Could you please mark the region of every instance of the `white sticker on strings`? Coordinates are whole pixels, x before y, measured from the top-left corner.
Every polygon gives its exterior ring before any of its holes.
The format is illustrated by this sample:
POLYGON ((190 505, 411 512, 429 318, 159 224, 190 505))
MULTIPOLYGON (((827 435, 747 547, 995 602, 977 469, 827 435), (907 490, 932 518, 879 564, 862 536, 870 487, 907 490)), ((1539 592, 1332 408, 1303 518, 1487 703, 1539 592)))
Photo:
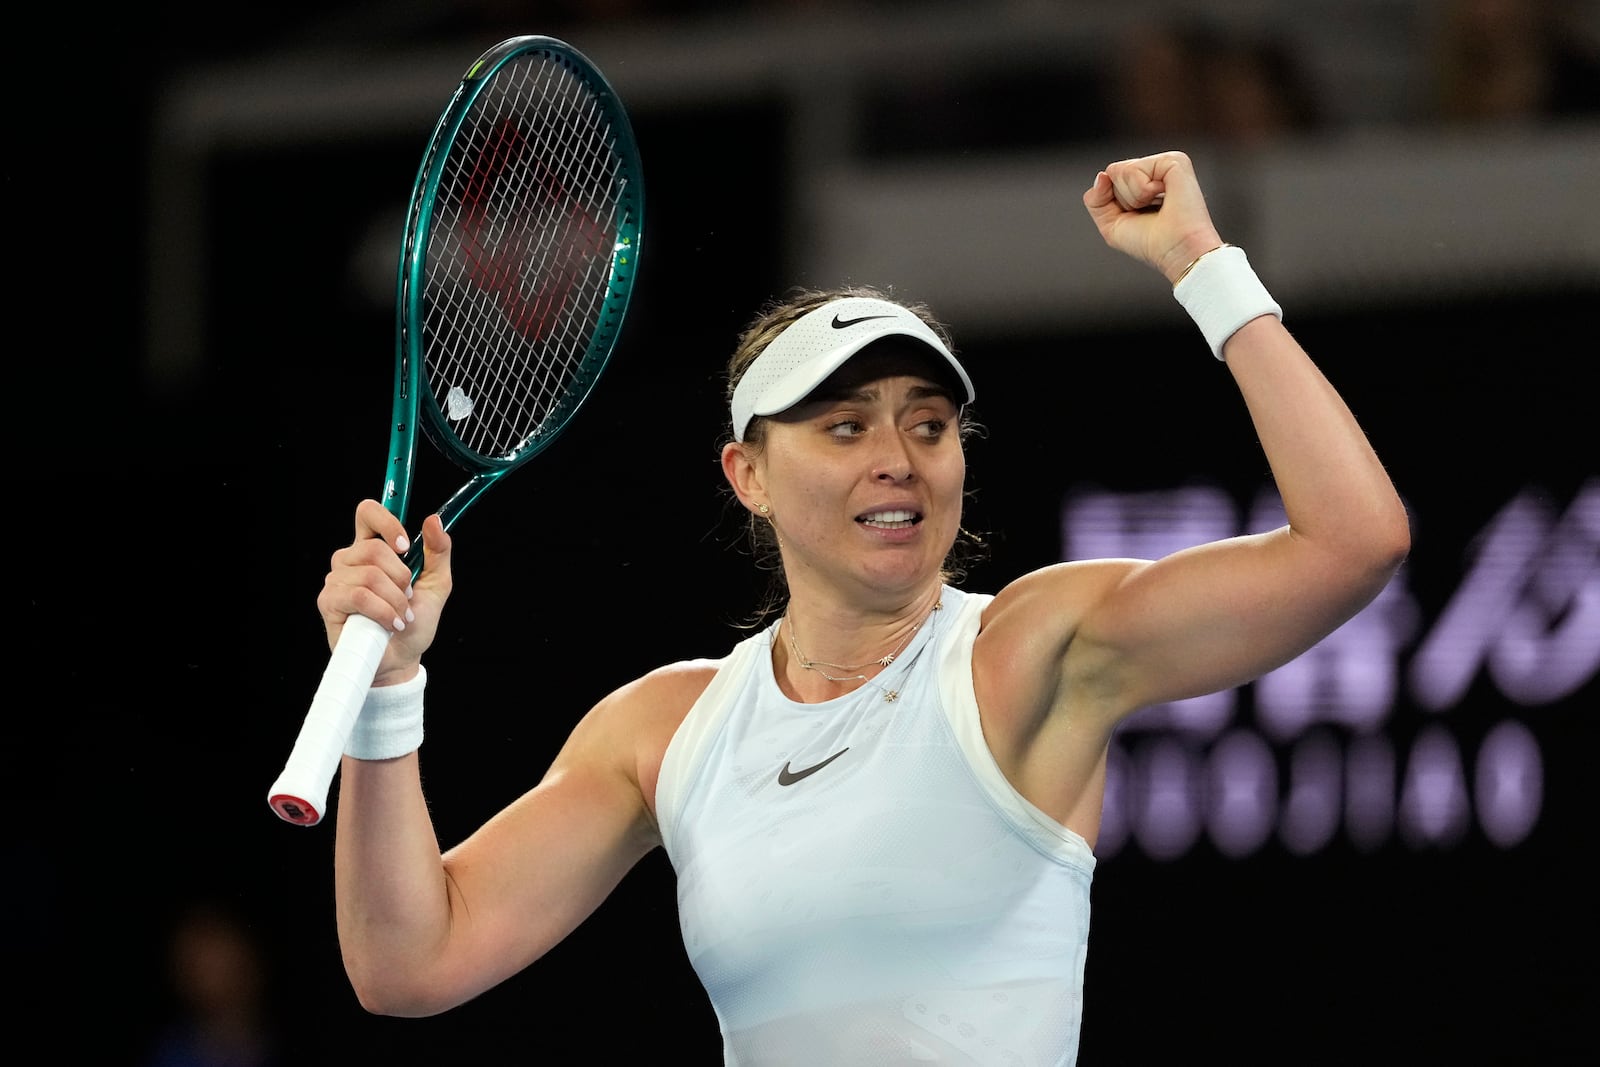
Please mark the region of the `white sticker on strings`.
POLYGON ((468 417, 473 413, 474 401, 458 386, 452 386, 449 390, 446 398, 445 413, 450 420, 459 421, 468 417))

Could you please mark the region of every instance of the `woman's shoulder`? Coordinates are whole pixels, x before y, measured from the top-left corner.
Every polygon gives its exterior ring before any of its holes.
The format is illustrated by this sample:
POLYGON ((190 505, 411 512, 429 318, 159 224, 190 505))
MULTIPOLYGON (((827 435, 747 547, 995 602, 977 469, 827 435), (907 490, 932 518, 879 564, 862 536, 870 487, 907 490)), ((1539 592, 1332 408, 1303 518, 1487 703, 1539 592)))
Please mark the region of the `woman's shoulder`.
POLYGON ((673 728, 682 720, 721 670, 730 664, 760 653, 771 638, 766 628, 746 633, 722 656, 687 658, 671 661, 652 668, 622 684, 608 694, 594 710, 608 718, 626 720, 634 724, 641 718, 670 721, 673 728))
POLYGON ((636 723, 642 718, 666 726, 668 735, 675 730, 720 672, 729 666, 748 662, 751 656, 759 657, 768 647, 769 636, 765 630, 747 635, 724 656, 680 659, 657 666, 614 691, 603 703, 617 705, 617 714, 636 723))
POLYGON ((634 683, 642 693, 656 699, 688 698, 688 704, 692 704, 726 661, 726 657, 684 659, 659 666, 647 672, 634 683))
POLYGON ((1071 614, 1073 609, 1095 601, 1135 571, 1148 565, 1149 561, 1129 558, 1098 558, 1054 563, 1023 574, 1000 589, 985 606, 986 626, 991 617, 1010 612, 1042 611, 1052 615, 1071 614))
POLYGON ((1057 663, 1087 614, 1121 583, 1149 562, 1135 559, 1109 558, 1056 563, 1027 573, 1005 585, 983 604, 979 633, 979 654, 998 655, 1008 663, 1015 654, 1045 657, 1042 662, 1057 663))
POLYGON ((654 668, 623 685, 610 695, 604 703, 615 706, 618 713, 630 718, 645 715, 653 718, 663 716, 680 720, 704 691, 723 664, 724 659, 696 658, 670 662, 654 668))

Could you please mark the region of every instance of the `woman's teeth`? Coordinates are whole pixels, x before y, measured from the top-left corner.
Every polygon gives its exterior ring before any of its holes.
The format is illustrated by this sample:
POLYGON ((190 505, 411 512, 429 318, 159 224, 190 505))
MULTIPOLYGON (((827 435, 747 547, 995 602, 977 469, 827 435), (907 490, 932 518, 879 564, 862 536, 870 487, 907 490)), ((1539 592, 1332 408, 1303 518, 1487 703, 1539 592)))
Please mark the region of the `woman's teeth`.
POLYGON ((914 524, 916 515, 913 511, 898 510, 866 514, 859 521, 866 525, 883 528, 902 528, 914 524))

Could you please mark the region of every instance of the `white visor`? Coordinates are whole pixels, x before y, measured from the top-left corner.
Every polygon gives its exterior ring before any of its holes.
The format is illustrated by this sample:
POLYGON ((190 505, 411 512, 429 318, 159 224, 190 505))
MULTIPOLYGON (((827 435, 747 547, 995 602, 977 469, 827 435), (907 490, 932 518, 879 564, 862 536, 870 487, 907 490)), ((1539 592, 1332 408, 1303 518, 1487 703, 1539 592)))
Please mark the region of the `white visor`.
POLYGON ((968 375, 938 335, 926 322, 900 304, 875 298, 852 297, 835 300, 802 316, 773 339, 748 368, 736 386, 730 407, 734 439, 741 442, 752 417, 778 414, 802 400, 844 363, 869 343, 886 337, 903 336, 923 342, 946 361, 964 389, 964 395, 955 398, 960 406, 971 402, 976 394, 968 375))

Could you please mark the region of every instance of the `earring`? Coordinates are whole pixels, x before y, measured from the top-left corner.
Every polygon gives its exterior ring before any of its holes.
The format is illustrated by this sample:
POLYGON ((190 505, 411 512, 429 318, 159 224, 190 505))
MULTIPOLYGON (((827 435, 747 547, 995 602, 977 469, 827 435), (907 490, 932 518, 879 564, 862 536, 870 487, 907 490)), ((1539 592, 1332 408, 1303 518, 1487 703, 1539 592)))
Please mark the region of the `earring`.
POLYGON ((763 516, 769 516, 771 512, 769 505, 765 503, 757 503, 757 509, 761 514, 763 516))

